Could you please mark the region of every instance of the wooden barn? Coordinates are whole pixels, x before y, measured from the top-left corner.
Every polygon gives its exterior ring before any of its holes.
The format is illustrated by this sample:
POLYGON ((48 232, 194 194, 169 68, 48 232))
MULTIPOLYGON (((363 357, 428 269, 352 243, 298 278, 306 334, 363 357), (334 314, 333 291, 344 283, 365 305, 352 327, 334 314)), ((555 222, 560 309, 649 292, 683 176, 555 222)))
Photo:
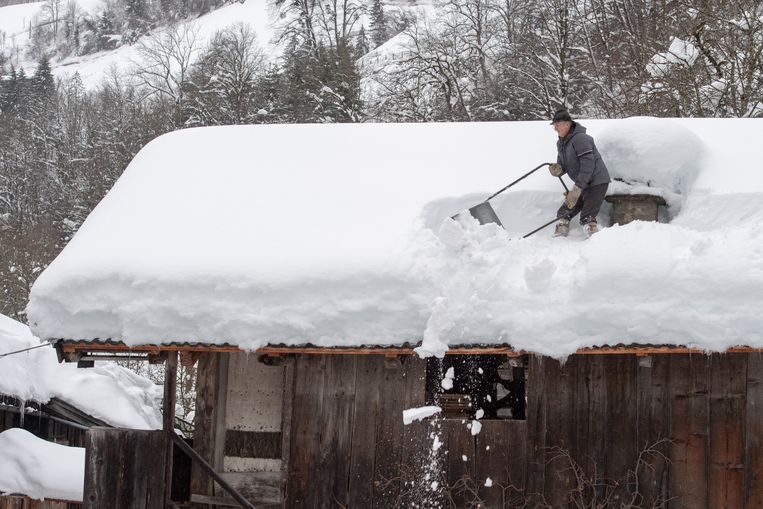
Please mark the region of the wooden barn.
MULTIPOLYGON (((199 382, 193 448, 230 487, 256 507, 592 507, 763 508, 763 354, 745 350, 711 355, 683 348, 625 347, 590 349, 571 356, 563 364, 551 358, 514 352, 507 348, 454 349, 443 360, 421 359, 406 347, 375 350, 267 347, 254 355, 226 347, 165 345, 133 349, 160 353, 198 362, 199 382), (402 416, 405 409, 435 404, 443 407, 441 415, 404 425, 402 416), (443 390, 440 383, 448 367, 456 368, 453 389, 443 390), (473 426, 478 407, 485 410, 476 433, 473 426)), ((231 504, 231 497, 197 462, 193 472, 188 501, 231 504)), ((67 355, 125 349, 117 344, 61 342, 60 346, 67 355)), ((150 465, 136 464, 138 470, 167 468, 152 454, 150 465)), ((137 507, 120 491, 114 507, 137 507)), ((89 504, 87 490, 85 507, 105 507, 103 500, 89 504)), ((89 457, 88 465, 97 464, 99 458, 89 457)), ((116 450, 99 451, 112 457, 116 450)))
POLYGON ((497 189, 554 153, 548 123, 408 125, 245 126, 183 130, 147 145, 32 289, 28 313, 35 335, 54 342, 63 360, 84 364, 120 354, 166 364, 163 431, 93 429, 87 434, 84 508, 214 507, 219 506, 311 508, 576 508, 763 509, 763 291, 763 240, 760 209, 763 181, 736 182, 718 161, 749 157, 753 152, 737 133, 763 132, 763 125, 732 121, 639 119, 591 122, 589 133, 610 133, 600 148, 604 158, 640 167, 640 183, 617 180, 599 222, 610 226, 587 241, 576 228, 568 239, 520 236, 552 218, 561 198, 558 179, 528 176, 523 191, 506 193, 490 200, 504 228, 455 215, 489 196, 468 189, 497 189), (180 437, 173 424, 177 364, 198 367, 193 437, 180 437), (651 146, 672 154, 669 167, 638 144, 646 125, 651 146), (516 154, 513 173, 505 170, 505 151, 516 154), (187 459, 192 462, 190 479, 178 474, 187 459))

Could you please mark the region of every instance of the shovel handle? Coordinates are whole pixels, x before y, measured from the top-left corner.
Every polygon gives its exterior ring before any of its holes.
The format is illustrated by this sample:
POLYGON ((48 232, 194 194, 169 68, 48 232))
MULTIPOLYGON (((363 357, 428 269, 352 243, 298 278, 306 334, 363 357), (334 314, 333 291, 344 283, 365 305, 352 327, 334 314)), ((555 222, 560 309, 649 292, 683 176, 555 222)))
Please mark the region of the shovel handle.
POLYGON ((558 221, 560 219, 558 218, 554 218, 554 219, 550 221, 530 232, 524 235, 522 238, 526 238, 541 230, 558 221))
POLYGON ((504 187, 487 198, 486 197, 485 202, 489 200, 511 187, 532 174, 539 169, 545 166, 552 164, 553 163, 542 163, 514 181, 504 187))

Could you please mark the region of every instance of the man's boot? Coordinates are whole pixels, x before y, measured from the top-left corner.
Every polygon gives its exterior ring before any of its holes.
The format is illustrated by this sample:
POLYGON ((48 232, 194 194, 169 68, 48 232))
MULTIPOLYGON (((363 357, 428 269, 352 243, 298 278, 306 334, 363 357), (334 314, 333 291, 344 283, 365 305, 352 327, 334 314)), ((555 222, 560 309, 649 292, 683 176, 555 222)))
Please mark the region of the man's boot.
POLYGON ((599 232, 597 222, 596 224, 595 220, 584 225, 584 229, 587 236, 590 237, 595 233, 599 232))
POLYGON ((560 219, 555 228, 554 237, 567 237, 569 233, 570 227, 570 221, 567 219, 560 219))

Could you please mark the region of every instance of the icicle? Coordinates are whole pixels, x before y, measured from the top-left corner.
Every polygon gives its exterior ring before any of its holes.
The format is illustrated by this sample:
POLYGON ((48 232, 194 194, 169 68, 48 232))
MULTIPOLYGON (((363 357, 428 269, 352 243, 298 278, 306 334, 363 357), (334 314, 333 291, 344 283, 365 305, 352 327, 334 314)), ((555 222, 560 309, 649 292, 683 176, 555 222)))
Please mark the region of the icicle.
POLYGON ((25 412, 26 401, 23 399, 19 399, 20 421, 20 423, 19 427, 23 428, 24 426, 25 412))

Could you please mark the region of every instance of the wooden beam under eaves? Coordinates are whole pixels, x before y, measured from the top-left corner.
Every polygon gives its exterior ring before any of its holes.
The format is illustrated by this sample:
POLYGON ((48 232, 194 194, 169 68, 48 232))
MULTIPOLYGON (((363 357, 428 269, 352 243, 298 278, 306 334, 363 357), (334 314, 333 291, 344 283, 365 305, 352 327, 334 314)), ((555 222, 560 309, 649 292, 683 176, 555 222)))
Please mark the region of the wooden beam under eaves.
MULTIPOLYGON (((85 355, 96 355, 103 352, 143 354, 150 356, 159 356, 167 352, 178 352, 181 356, 190 359, 203 352, 223 352, 234 353, 247 351, 234 345, 196 344, 157 344, 130 346, 120 342, 59 341, 56 345, 67 360, 75 360, 85 355)), ((273 357, 296 354, 317 355, 382 355, 389 357, 415 354, 414 347, 337 347, 333 348, 309 346, 270 346, 257 349, 254 354, 273 357)), ((617 355, 629 354, 638 356, 668 354, 692 354, 703 355, 709 353, 700 349, 667 345, 618 345, 610 346, 583 348, 576 351, 578 355, 617 355)), ((525 351, 517 351, 508 346, 457 346, 449 349, 446 355, 505 355, 511 357, 516 357, 533 353, 525 351)), ((743 347, 731 347, 725 353, 744 353, 763 352, 763 348, 743 347)))

